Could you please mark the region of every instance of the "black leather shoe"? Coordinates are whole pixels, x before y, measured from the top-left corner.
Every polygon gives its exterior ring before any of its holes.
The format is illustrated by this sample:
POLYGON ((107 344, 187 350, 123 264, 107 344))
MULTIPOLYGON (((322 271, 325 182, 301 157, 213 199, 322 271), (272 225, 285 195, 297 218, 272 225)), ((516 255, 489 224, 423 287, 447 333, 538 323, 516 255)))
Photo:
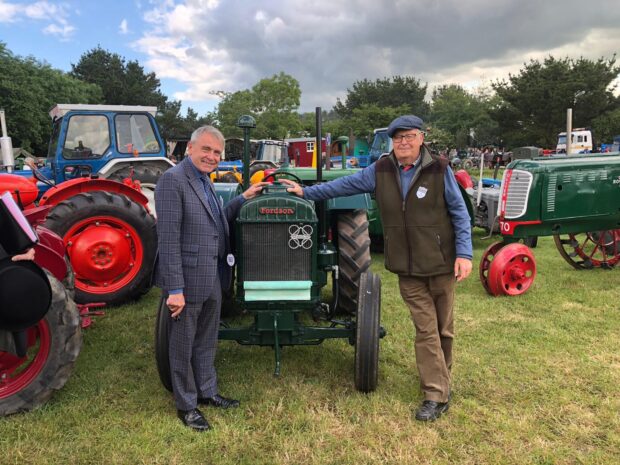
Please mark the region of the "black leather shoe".
POLYGON ((424 400, 418 409, 415 414, 416 420, 423 421, 434 421, 438 418, 449 409, 449 402, 442 403, 428 400, 424 400))
POLYGON ((197 408, 187 411, 181 410, 176 411, 183 424, 197 431, 205 431, 210 429, 210 425, 199 410, 197 408))
POLYGON ((226 398, 217 394, 212 397, 208 398, 199 398, 197 403, 201 404, 225 409, 230 408, 236 408, 241 404, 238 400, 226 398))

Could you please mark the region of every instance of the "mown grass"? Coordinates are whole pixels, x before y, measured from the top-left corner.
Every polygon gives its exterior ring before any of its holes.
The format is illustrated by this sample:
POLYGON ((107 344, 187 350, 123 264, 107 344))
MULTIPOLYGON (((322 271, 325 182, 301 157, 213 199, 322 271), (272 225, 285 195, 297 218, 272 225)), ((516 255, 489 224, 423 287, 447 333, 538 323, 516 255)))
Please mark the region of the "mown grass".
MULTIPOLYGON (((242 407, 233 411, 204 410, 214 429, 206 434, 193 433, 176 419, 172 398, 159 382, 153 355, 153 332, 158 295, 155 289, 138 303, 108 310, 84 335, 84 346, 69 383, 39 410, 0 420, 0 464, 287 464, 607 464, 620 463, 620 317, 620 273, 614 270, 575 271, 560 258, 551 239, 543 238, 535 250, 539 272, 531 291, 519 297, 488 297, 476 276, 457 286, 454 398, 449 413, 433 424, 423 424, 412 419, 412 412, 421 400, 413 350, 413 327, 398 294, 395 277, 383 270, 381 254, 373 256, 373 268, 383 279, 382 322, 389 334, 381 343, 379 389, 367 396, 353 390, 353 348, 341 340, 325 342, 322 346, 284 348, 281 378, 273 378, 273 351, 269 348, 241 346, 231 342, 221 342, 217 361, 221 393, 241 399, 242 407)), ((478 230, 475 234, 476 264, 488 242, 478 230)))

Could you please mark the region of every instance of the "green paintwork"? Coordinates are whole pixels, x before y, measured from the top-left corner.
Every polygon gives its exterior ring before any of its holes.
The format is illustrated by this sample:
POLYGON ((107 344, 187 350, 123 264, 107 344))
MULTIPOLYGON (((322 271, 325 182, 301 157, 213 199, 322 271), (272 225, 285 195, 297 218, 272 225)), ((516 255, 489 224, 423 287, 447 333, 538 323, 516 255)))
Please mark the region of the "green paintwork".
POLYGON ((508 240, 532 236, 541 236, 602 230, 617 229, 620 225, 620 153, 590 155, 574 155, 559 157, 546 157, 529 160, 516 160, 509 164, 507 169, 527 171, 532 174, 533 178, 525 213, 520 217, 508 221, 543 221, 536 225, 521 225, 516 227, 512 236, 507 236, 508 240))
POLYGON ((310 300, 311 294, 312 281, 246 281, 242 284, 245 290, 245 301, 272 301, 276 300, 299 301, 299 300, 306 301, 310 300))

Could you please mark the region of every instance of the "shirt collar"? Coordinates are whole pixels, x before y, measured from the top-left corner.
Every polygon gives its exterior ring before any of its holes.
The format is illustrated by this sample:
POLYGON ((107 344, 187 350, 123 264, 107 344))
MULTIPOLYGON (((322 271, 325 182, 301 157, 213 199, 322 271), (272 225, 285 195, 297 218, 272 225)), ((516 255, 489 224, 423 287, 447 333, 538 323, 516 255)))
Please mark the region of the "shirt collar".
POLYGON ((410 164, 402 164, 397 160, 398 165, 400 170, 402 170, 405 168, 409 166, 413 167, 417 167, 420 163, 422 157, 421 154, 420 154, 414 163, 410 164))

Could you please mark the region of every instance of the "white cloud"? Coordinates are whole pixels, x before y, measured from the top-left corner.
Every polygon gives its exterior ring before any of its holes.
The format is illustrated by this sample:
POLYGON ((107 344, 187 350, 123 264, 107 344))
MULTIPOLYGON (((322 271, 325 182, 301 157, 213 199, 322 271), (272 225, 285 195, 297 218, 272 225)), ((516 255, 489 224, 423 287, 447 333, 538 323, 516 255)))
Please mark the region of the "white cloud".
POLYGON ((67 41, 72 36, 76 29, 72 25, 64 24, 59 25, 57 24, 50 24, 42 30, 45 34, 59 37, 61 41, 67 41))
POLYGON ((158 33, 146 33, 133 46, 148 55, 147 65, 160 76, 175 79, 187 87, 174 96, 192 102, 214 99, 210 92, 217 90, 232 91, 249 88, 261 78, 284 71, 300 81, 302 92, 302 111, 319 105, 329 109, 334 105, 336 97, 344 98, 355 81, 402 75, 413 76, 429 84, 429 89, 444 83, 459 83, 468 87, 475 87, 518 71, 529 58, 542 59, 548 55, 592 58, 610 57, 618 50, 620 41, 620 13, 615 0, 590 0, 586 10, 580 0, 558 0, 543 2, 536 0, 387 0, 380 2, 373 0, 273 0, 258 3, 236 0, 221 2, 210 0, 151 0, 143 17, 158 33))
POLYGON ((67 4, 63 3, 52 3, 46 0, 29 3, 10 3, 3 0, 0 0, 0 22, 13 22, 22 20, 43 21, 51 21, 48 25, 41 30, 46 34, 56 36, 62 41, 66 41, 72 36, 75 31, 75 27, 69 24, 68 20, 69 16, 69 8, 67 4))
POLYGON ((124 34, 123 35, 128 33, 128 24, 126 19, 123 19, 120 24, 119 26, 119 30, 120 34, 124 34))
POLYGON ((0 23, 5 22, 13 22, 17 20, 20 13, 22 9, 20 5, 12 3, 5 2, 2 0, 0 0, 0 23))

